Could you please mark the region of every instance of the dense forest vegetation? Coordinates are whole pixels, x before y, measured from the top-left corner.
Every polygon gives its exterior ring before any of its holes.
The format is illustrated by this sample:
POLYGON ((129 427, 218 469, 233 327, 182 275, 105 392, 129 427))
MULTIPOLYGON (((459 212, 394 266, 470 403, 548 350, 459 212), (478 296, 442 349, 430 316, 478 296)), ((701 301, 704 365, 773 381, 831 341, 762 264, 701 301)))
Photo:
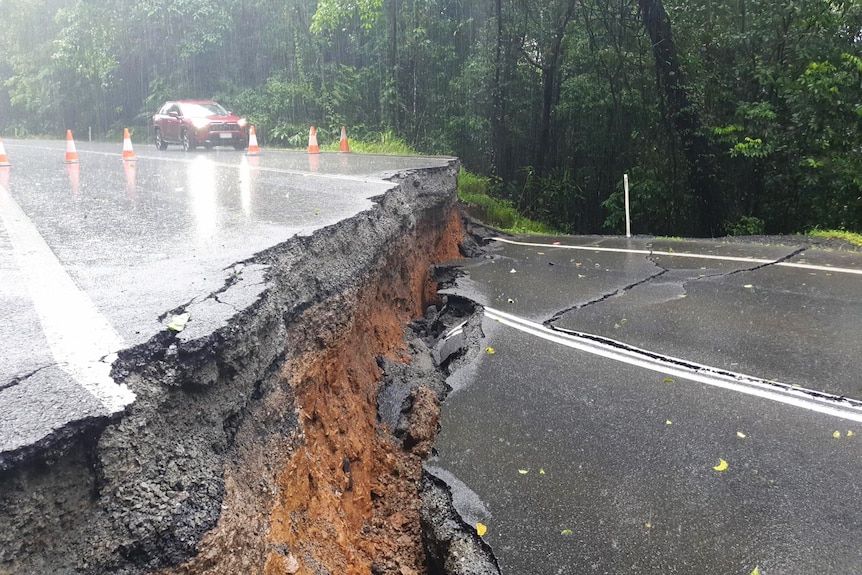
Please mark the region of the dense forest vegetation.
POLYGON ((469 170, 491 176, 496 195, 512 201, 522 212, 570 233, 620 232, 623 228, 622 174, 630 174, 634 232, 679 235, 795 232, 820 227, 862 231, 862 0, 147 0, 0 0, 0 135, 61 135, 69 128, 111 138, 126 125, 146 134, 150 116, 166 98, 213 98, 250 118, 267 145, 303 145, 311 123, 320 127, 320 139, 337 138, 342 123, 354 137, 399 137, 422 152, 457 154, 469 170))

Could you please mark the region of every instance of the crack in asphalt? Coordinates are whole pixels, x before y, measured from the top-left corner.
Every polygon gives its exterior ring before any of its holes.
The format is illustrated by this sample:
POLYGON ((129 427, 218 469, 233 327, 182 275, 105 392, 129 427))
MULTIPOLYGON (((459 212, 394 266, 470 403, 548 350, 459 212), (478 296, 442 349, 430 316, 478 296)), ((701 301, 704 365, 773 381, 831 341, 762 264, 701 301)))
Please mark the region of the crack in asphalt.
POLYGON ((227 306, 236 312, 238 313, 242 311, 232 304, 221 300, 218 293, 213 293, 211 296, 212 299, 218 303, 227 306))
POLYGON ((13 387, 23 382, 32 377, 41 371, 58 365, 56 363, 52 363, 41 366, 32 371, 14 378, 8 382, 4 384, 0 384, 0 392, 5 390, 13 387))
MULTIPOLYGON (((636 347, 617 340, 601 336, 554 326, 546 323, 544 327, 556 333, 564 334, 568 337, 597 344, 606 348, 616 349, 630 356, 639 357, 652 362, 670 367, 677 367, 691 373, 711 378, 721 378, 737 382, 744 385, 756 385, 774 389, 783 393, 800 395, 818 401, 833 405, 839 408, 848 408, 857 412, 862 411, 862 400, 842 395, 816 390, 773 380, 769 380, 731 371, 723 368, 704 365, 636 347)), ((496 314, 501 313, 494 310, 496 314)))
POLYGON ((586 307, 597 304, 615 296, 620 295, 634 288, 649 282, 667 273, 668 269, 662 268, 660 272, 651 275, 636 282, 622 287, 586 302, 575 305, 557 312, 549 319, 544 322, 544 325, 549 326, 560 319, 569 312, 578 311, 586 307))
MULTIPOLYGON (((552 329, 556 329, 553 324, 558 321, 565 315, 571 312, 578 311, 586 307, 597 304, 649 282, 669 272, 669 269, 663 267, 653 259, 653 255, 660 255, 650 250, 649 254, 644 255, 646 260, 661 268, 661 271, 643 279, 610 292, 586 302, 577 304, 556 312, 552 317, 544 321, 543 325, 552 329)), ((812 246, 805 245, 786 255, 774 260, 756 265, 752 267, 734 270, 726 273, 696 278, 682 282, 682 288, 685 293, 688 281, 698 281, 706 278, 727 277, 741 273, 755 271, 785 262, 803 253, 812 246)))
POLYGON ((810 246, 805 246, 795 250, 789 254, 770 262, 760 264, 756 266, 732 271, 715 277, 726 277, 740 273, 755 271, 768 267, 776 265, 780 263, 785 262, 809 249, 810 246))

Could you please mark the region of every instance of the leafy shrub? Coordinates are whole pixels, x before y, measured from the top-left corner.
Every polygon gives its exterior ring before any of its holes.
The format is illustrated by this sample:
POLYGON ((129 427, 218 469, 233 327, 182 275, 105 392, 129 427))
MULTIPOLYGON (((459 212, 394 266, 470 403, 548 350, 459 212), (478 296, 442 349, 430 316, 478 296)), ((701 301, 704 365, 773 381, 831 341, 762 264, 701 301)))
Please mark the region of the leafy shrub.
POLYGON ((725 227, 727 233, 732 236, 761 235, 765 233, 765 222, 759 218, 752 216, 741 216, 736 223, 726 222, 725 227))
POLYGON ((550 226, 522 216, 510 201, 493 197, 489 194, 493 189, 491 178, 479 176, 463 169, 459 172, 458 185, 458 196, 461 201, 477 209, 479 219, 489 226, 511 233, 515 233, 551 235, 558 232, 550 226))

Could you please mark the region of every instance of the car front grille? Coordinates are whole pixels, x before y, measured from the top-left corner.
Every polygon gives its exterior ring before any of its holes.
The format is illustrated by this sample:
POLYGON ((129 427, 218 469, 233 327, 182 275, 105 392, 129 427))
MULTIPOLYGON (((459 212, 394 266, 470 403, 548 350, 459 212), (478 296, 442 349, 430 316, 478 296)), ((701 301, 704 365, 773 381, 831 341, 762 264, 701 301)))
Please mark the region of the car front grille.
POLYGON ((239 131, 239 125, 236 123, 211 123, 209 129, 211 131, 239 131))

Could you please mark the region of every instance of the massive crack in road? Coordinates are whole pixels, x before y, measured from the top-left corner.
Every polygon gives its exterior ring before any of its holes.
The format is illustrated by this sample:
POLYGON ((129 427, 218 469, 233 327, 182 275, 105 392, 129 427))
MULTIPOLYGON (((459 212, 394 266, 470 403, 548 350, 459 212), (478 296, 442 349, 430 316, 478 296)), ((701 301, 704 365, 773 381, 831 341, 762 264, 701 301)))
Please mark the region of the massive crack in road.
MULTIPOLYGON (((136 393, 136 402, 118 417, 88 422, 88 428, 21 456, 0 473, 0 574, 280 573, 422 573, 427 568, 419 527, 421 462, 431 448, 446 386, 427 349, 438 333, 471 312, 443 305, 427 272, 433 263, 457 257, 463 229, 455 205, 456 161, 445 167, 403 172, 372 209, 305 237, 296 237, 236 266, 224 288, 165 313, 209 318, 177 334, 168 331, 119 354, 111 375, 136 393), (378 425, 377 392, 383 380, 392 420, 378 425), (404 329, 411 319, 424 317, 414 331, 404 329)), ((430 564, 445 568, 453 531, 435 535, 432 527, 451 511, 444 493, 426 477, 425 537, 434 553, 430 564)), ((478 544, 477 561, 487 561, 489 552, 478 544)))

